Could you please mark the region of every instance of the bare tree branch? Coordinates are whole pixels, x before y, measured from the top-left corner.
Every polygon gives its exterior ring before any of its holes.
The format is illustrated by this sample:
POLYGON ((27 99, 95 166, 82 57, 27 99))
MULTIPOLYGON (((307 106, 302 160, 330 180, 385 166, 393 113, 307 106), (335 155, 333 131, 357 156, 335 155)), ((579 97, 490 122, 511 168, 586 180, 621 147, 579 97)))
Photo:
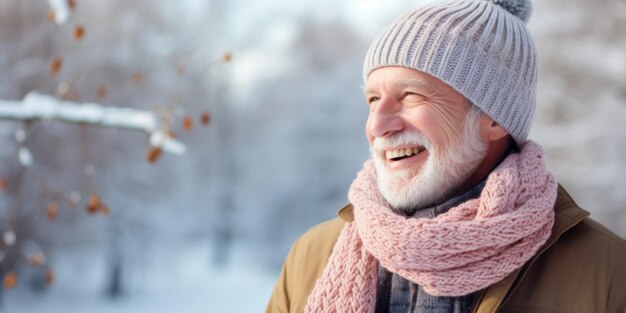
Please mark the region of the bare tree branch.
POLYGON ((150 143, 154 146, 162 148, 166 152, 180 155, 185 153, 186 149, 184 144, 170 137, 159 128, 159 118, 154 112, 128 108, 108 107, 95 103, 76 103, 61 100, 55 97, 35 92, 31 92, 21 101, 0 100, 0 119, 25 121, 40 120, 56 120, 68 123, 88 124, 108 127, 142 131, 150 135, 150 143))

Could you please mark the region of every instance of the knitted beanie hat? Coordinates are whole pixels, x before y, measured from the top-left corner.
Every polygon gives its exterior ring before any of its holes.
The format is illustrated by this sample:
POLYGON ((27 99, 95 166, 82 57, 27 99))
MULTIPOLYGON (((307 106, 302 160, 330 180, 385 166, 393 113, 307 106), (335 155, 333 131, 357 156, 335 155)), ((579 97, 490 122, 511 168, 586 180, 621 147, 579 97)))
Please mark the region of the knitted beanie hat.
POLYGON ((441 80, 462 94, 511 134, 518 144, 523 144, 528 136, 535 108, 538 65, 537 52, 532 38, 525 24, 530 17, 532 10, 530 0, 449 0, 430 3, 402 16, 385 29, 373 42, 366 55, 363 71, 364 80, 377 68, 391 66, 400 66, 425 72, 441 80))

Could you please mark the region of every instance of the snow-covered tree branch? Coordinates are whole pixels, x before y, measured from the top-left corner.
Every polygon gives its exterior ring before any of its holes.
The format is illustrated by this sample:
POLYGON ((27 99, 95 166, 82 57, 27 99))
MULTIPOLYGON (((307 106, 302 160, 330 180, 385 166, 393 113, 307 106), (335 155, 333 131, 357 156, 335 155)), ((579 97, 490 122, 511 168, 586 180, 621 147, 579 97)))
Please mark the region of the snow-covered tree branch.
POLYGON ((67 22, 69 18, 70 14, 70 6, 67 0, 49 0, 50 8, 54 13, 53 17, 54 21, 57 25, 61 25, 67 22))
POLYGON ((52 96, 46 95, 36 92, 30 92, 22 101, 0 100, 0 119, 29 121, 34 120, 56 120, 69 123, 87 124, 117 128, 142 131, 150 135, 150 144, 167 152, 180 155, 185 153, 186 149, 184 144, 170 137, 159 128, 159 117, 153 112, 128 108, 110 107, 95 103, 79 103, 64 101, 52 96))

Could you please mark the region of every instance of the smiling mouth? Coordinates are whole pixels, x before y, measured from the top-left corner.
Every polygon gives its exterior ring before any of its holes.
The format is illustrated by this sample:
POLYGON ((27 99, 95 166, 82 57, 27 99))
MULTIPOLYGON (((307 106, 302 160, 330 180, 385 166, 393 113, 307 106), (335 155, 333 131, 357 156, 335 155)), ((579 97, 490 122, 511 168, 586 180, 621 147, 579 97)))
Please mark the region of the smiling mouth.
POLYGON ((397 161, 411 157, 415 156, 420 153, 426 150, 425 149, 425 148, 421 146, 417 146, 419 147, 400 148, 402 149, 389 150, 385 152, 385 157, 386 155, 387 160, 393 161, 397 161))

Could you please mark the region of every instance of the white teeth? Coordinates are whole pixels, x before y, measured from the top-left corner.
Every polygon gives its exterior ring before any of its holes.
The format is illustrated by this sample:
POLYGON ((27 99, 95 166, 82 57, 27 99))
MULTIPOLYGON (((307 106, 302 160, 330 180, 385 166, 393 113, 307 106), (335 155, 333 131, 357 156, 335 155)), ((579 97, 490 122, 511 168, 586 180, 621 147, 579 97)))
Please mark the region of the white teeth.
POLYGON ((389 159, 391 159, 406 156, 410 156, 418 154, 421 151, 420 148, 415 147, 417 148, 407 148, 399 149, 391 151, 386 151, 385 156, 389 159))

